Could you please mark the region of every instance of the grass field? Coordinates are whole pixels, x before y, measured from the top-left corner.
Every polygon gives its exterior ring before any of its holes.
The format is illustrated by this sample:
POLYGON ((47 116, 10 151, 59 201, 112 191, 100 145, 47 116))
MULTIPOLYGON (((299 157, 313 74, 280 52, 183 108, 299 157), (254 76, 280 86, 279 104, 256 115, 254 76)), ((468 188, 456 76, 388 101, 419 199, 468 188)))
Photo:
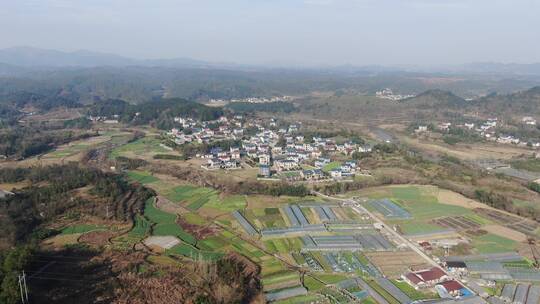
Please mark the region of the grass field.
POLYGON ((334 161, 336 162, 331 162, 325 165, 322 169, 322 171, 326 172, 330 172, 332 170, 337 168, 341 166, 341 162, 340 162, 334 161))
POLYGON ((159 179, 158 178, 153 176, 150 172, 146 171, 129 171, 127 174, 129 179, 138 182, 142 184, 148 184, 153 183, 159 181, 159 179))
POLYGON ((303 245, 302 241, 298 238, 282 238, 278 239, 273 239, 264 241, 265 246, 267 250, 273 253, 289 253, 295 251, 300 251, 303 245))
POLYGON ((388 292, 375 282, 374 281, 368 280, 367 282, 370 287, 371 287, 389 303, 392 304, 399 304, 399 301, 398 301, 388 293, 388 292))
POLYGON ((219 200, 211 200, 207 203, 206 203, 205 207, 214 209, 226 212, 228 212, 245 208, 246 204, 246 200, 244 196, 238 195, 231 195, 219 200))
POLYGON ((429 223, 425 222, 413 221, 401 221, 397 222, 396 220, 396 222, 400 227, 404 234, 409 234, 411 235, 416 234, 420 234, 436 232, 445 230, 445 228, 429 223))
POLYGON ((95 147, 111 139, 109 136, 99 135, 101 136, 96 136, 74 141, 60 146, 53 151, 44 155, 44 158, 63 158, 71 156, 87 150, 93 147, 95 147))
POLYGON ((173 254, 185 256, 189 257, 195 260, 201 259, 206 260, 217 260, 223 256, 223 254, 218 252, 213 252, 203 251, 196 248, 187 244, 179 244, 165 251, 168 254, 173 254))
POLYGON ((74 234, 78 234, 99 230, 105 230, 109 229, 107 227, 88 224, 82 224, 80 225, 75 225, 66 227, 61 230, 61 234, 63 235, 74 234))
POLYGON ((517 244, 515 241, 499 236, 492 234, 488 234, 474 238, 472 242, 472 246, 481 254, 485 254, 494 253, 514 251, 516 248, 517 244))
POLYGON ((424 293, 415 289, 408 284, 408 283, 401 281, 393 280, 392 283, 408 296, 410 298, 414 301, 429 299, 433 299, 438 298, 438 295, 434 293, 424 293))
POLYGON ((456 215, 465 215, 472 214, 472 211, 466 208, 458 206, 443 204, 439 203, 436 196, 431 193, 429 193, 425 190, 415 186, 410 186, 406 187, 391 187, 392 198, 401 204, 408 211, 409 211, 415 220, 421 220, 432 219, 438 217, 456 215))
POLYGON ((145 154, 151 154, 166 153, 170 151, 160 146, 161 140, 155 137, 145 137, 135 141, 118 147, 112 150, 110 154, 110 158, 114 159, 119 156, 127 156, 132 155, 141 156, 145 154))
POLYGON ((206 204, 214 201, 213 205, 219 204, 221 202, 218 196, 218 192, 210 188, 206 188, 187 185, 183 185, 181 186, 177 186, 169 190, 164 193, 165 197, 174 202, 186 202, 186 207, 192 210, 197 210, 206 204))
POLYGON ((540 172, 540 159, 532 158, 531 159, 517 160, 511 162, 511 166, 517 169, 530 171, 535 172, 540 172))
POLYGON ((280 272, 286 270, 286 269, 282 262, 279 260, 271 256, 269 256, 269 257, 260 263, 261 269, 261 276, 268 276, 274 273, 280 272))

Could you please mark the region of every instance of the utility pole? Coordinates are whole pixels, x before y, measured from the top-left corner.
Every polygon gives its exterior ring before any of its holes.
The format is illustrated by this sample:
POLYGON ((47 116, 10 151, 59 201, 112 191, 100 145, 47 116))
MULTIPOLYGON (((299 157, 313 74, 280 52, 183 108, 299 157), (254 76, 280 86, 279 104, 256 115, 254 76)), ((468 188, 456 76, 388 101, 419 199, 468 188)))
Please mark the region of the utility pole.
POLYGON ((18 279, 20 291, 21 299, 22 304, 27 304, 29 303, 28 298, 28 291, 26 281, 26 275, 23 270, 22 275, 18 275, 18 279))

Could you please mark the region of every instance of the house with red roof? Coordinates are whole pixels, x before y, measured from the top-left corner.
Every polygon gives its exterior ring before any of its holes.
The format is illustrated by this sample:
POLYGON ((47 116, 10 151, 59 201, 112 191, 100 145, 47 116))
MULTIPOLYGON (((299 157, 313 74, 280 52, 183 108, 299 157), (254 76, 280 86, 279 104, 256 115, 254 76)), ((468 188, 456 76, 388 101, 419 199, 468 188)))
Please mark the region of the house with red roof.
POLYGON ((403 275, 402 274, 402 279, 416 289, 431 287, 436 284, 444 281, 448 279, 447 275, 441 268, 437 267, 433 267, 429 269, 413 272, 409 272, 403 275))
POLYGON ((437 286, 441 286, 447 293, 453 296, 459 296, 461 295, 461 291, 464 287, 462 284, 454 280, 451 280, 440 283, 438 283, 437 286))

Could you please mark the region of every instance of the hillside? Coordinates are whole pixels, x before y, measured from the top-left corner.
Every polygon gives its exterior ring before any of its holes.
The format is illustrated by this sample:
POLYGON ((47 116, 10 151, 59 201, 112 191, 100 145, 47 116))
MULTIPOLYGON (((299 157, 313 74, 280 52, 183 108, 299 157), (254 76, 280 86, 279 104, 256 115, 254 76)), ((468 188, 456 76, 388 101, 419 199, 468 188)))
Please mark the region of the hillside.
POLYGON ((496 113, 498 114, 502 114, 506 113, 511 114, 536 115, 540 115, 540 86, 538 86, 527 90, 505 95, 492 94, 475 101, 475 105, 479 111, 496 113))
POLYGON ((438 89, 429 90, 414 97, 404 100, 403 103, 420 107, 447 107, 452 108, 461 107, 467 105, 468 103, 466 100, 456 95, 451 92, 438 89))

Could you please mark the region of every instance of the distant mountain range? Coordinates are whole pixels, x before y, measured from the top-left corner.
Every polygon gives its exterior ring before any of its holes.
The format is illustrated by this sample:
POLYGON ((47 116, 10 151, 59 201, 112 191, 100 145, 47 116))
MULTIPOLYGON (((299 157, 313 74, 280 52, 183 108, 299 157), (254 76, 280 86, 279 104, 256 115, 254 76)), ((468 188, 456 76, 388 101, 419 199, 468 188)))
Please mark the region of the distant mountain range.
MULTIPOLYGON (((0 75, 10 72, 15 67, 25 67, 34 69, 69 68, 112 67, 127 67, 131 66, 181 68, 223 68, 247 70, 271 68, 269 67, 230 63, 210 62, 187 58, 155 59, 135 59, 113 54, 83 50, 70 52, 30 47, 13 47, 0 50, 0 75)), ((331 66, 316 68, 304 68, 314 71, 320 70, 333 71, 340 73, 353 73, 362 72, 385 73, 410 72, 414 73, 489 74, 527 75, 540 76, 540 63, 526 64, 480 63, 471 63, 462 65, 430 67, 424 67, 411 65, 399 66, 384 66, 380 65, 358 66, 331 66)), ((290 68, 290 70, 303 70, 300 68, 290 68)), ((288 69, 282 67, 274 69, 288 69)))
POLYGON ((104 66, 115 67, 140 66, 173 67, 200 67, 214 67, 239 66, 241 65, 222 63, 213 63, 187 58, 157 59, 140 60, 121 56, 120 55, 82 50, 70 52, 29 47, 14 47, 0 50, 0 68, 6 68, 1 65, 38 68, 51 68, 100 67, 104 66))

